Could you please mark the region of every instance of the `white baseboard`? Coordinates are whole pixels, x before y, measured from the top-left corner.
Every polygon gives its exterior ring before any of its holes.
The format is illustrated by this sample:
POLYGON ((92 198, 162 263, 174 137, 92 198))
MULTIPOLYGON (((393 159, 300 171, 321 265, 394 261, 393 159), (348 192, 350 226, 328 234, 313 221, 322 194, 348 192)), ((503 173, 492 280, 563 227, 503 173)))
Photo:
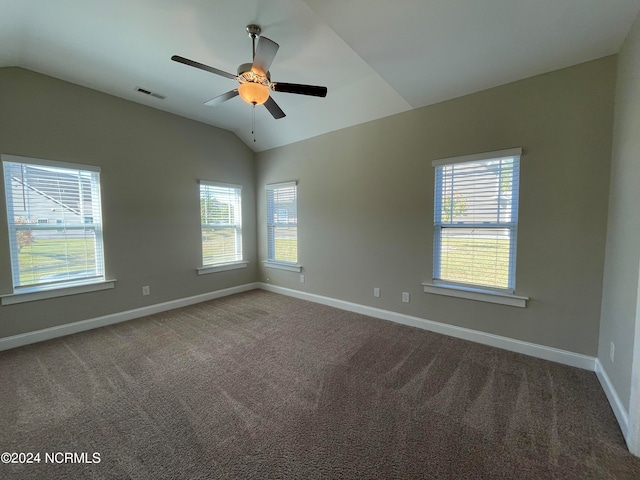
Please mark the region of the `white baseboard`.
MULTIPOLYGON (((522 341, 465 328, 428 320, 421 318, 323 296, 263 283, 256 282, 207 293, 89 319, 8 337, 0 338, 0 351, 51 339, 138 318, 157 313, 259 288, 269 291, 310 301, 406 325, 415 327, 458 338, 580 368, 597 372, 595 358, 563 350, 522 341)), ((609 382, 605 390, 615 393, 609 382)), ((600 367, 599 379, 601 374, 608 380, 604 371, 600 367)))
POLYGON ((599 359, 596 359, 595 368, 595 372, 605 393, 615 415, 624 436, 627 440, 629 429, 628 413, 623 404, 609 377, 599 359))
POLYGON ((242 285, 175 300, 152 305, 117 313, 48 328, 4 338, 0 338, 0 351, 18 347, 76 333, 130 320, 162 312, 243 292, 260 288, 260 283, 250 283, 242 285))
POLYGON ((386 310, 263 283, 250 283, 234 287, 121 312, 26 333, 0 339, 0 351, 109 325, 238 293, 260 288, 265 290, 346 310, 462 339, 580 368, 597 372, 600 379, 606 378, 605 392, 613 392, 615 398, 619 400, 599 362, 596 365, 596 358, 563 350, 447 324, 386 310))
POLYGON ((259 287, 265 290, 290 296, 382 319, 387 320, 470 341, 567 365, 595 372, 596 358, 572 352, 505 337, 416 317, 345 301, 268 284, 260 283, 259 287))

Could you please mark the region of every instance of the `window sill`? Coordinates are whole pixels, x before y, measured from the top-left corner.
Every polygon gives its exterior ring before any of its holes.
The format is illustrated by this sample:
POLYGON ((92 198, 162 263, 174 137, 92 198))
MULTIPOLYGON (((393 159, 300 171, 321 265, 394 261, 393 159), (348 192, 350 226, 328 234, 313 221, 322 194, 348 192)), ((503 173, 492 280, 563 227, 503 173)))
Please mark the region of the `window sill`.
POLYGON ((225 271, 227 271, 245 268, 248 266, 249 261, 239 261, 237 262, 232 262, 198 268, 197 271, 198 275, 203 275, 225 271))
POLYGON ((285 263, 270 261, 263 261, 263 265, 268 268, 277 269, 296 272, 302 272, 302 265, 289 263, 285 263))
POLYGON ((449 296, 505 305, 517 307, 521 308, 525 308, 529 297, 525 297, 509 294, 455 286, 426 283, 423 283, 424 291, 426 293, 449 296))
POLYGON ((45 290, 29 291, 21 292, 0 296, 1 305, 9 305, 59 297, 110 289, 115 287, 115 280, 107 280, 94 283, 78 284, 70 286, 61 286, 45 290))

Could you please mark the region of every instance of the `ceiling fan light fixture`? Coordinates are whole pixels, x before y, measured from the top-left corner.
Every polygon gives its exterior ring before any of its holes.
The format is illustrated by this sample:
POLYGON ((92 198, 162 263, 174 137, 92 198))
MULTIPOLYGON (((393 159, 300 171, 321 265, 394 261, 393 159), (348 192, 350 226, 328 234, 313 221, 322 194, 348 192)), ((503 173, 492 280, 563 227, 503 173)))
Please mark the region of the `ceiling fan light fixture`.
POLYGON ((284 118, 285 114, 270 95, 271 91, 321 97, 325 97, 327 93, 327 87, 289 83, 272 82, 269 69, 279 47, 277 43, 265 37, 260 36, 261 30, 258 25, 250 24, 245 28, 252 41, 253 61, 239 66, 235 75, 181 56, 173 55, 171 60, 230 79, 235 80, 240 84, 237 88, 215 97, 204 104, 212 107, 237 96, 241 97, 243 101, 253 106, 264 105, 273 118, 277 119, 284 118))
POLYGON ((253 105, 260 105, 265 103, 269 97, 269 88, 259 83, 249 82, 241 83, 238 87, 238 92, 241 98, 247 103, 253 105))

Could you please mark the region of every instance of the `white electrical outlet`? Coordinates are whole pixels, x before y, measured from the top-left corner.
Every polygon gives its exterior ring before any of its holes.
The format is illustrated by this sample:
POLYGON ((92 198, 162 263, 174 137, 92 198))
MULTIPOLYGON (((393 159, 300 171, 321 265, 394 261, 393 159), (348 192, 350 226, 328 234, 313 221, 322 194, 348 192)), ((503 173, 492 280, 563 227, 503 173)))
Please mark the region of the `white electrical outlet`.
POLYGON ((610 358, 612 363, 614 362, 615 352, 615 345, 612 341, 610 344, 610 358))
POLYGON ((142 289, 142 295, 145 296, 150 295, 150 287, 148 286, 143 286, 142 289))
POLYGON ((402 292, 402 302, 407 303, 409 303, 409 292, 402 292))
POLYGON ((300 276, 300 283, 305 283, 305 276, 306 275, 302 274, 300 276))
POLYGON ((374 297, 379 298, 381 295, 380 288, 376 287, 374 289, 374 297))

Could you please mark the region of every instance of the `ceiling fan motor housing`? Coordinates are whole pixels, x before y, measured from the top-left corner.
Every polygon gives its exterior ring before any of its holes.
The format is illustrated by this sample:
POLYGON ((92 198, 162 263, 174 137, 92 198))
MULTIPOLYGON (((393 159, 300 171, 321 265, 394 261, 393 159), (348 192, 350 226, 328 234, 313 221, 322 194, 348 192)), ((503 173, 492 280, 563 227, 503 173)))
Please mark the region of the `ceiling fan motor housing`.
POLYGON ((237 76, 243 78, 238 81, 243 81, 242 79, 249 81, 254 81, 254 82, 264 84, 265 86, 269 86, 270 80, 270 72, 267 72, 266 76, 261 75, 252 70, 252 63, 244 63, 239 66, 237 70, 237 76), (256 79, 249 80, 249 76, 247 75, 250 71, 256 79))

